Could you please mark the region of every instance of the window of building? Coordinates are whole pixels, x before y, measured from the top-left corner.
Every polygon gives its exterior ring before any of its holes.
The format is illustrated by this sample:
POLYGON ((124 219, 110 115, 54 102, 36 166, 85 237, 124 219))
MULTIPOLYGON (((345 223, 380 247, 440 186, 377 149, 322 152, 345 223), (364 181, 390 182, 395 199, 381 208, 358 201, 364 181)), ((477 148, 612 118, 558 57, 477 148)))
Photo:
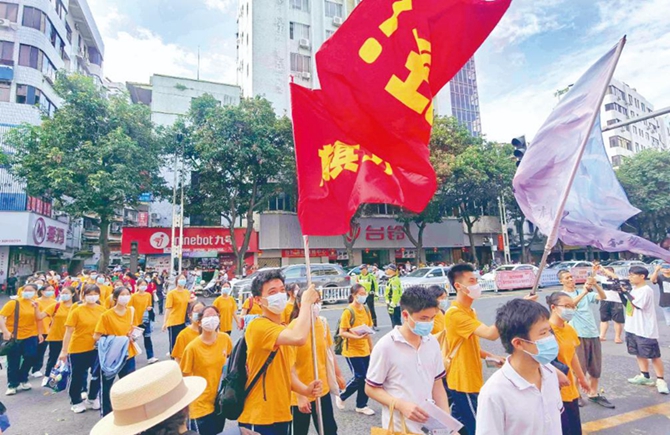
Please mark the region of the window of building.
POLYGON ((271 198, 268 203, 268 211, 283 211, 294 212, 295 208, 293 207, 290 195, 283 193, 281 193, 276 196, 271 198))
POLYGON ((9 102, 10 100, 10 87, 11 87, 10 83, 0 82, 0 102, 9 102))
POLYGON ((45 21, 46 17, 42 11, 36 8, 25 6, 23 12, 23 18, 22 25, 28 27, 44 32, 45 28, 45 21))
POLYGON ((310 56, 308 56, 296 53, 290 53, 291 72, 311 72, 311 60, 310 56))
POLYGON ((88 59, 90 63, 100 66, 102 66, 103 59, 99 51, 94 47, 89 47, 88 50, 88 59))
POLYGON ((16 99, 16 103, 21 104, 36 105, 40 105, 41 91, 33 86, 17 84, 16 99))
POLYGON ((614 110, 625 115, 628 115, 628 110, 624 107, 616 103, 609 103, 605 105, 605 109, 606 111, 610 111, 614 110))
POLYGON ((55 0, 55 4, 54 6, 57 14, 63 21, 67 15, 67 11, 62 1, 63 0, 55 0))
POLYGON ((637 126, 633 126, 633 133, 636 134, 638 133, 638 131, 636 127, 637 126))
POLYGON ((12 22, 18 22, 18 4, 13 4, 2 2, 0 2, 0 19, 7 19, 12 22))
POLYGON ((629 100, 629 104, 632 105, 633 103, 633 96, 629 94, 628 96, 629 100))
POLYGON ((0 41, 0 65, 7 65, 12 66, 14 65, 13 56, 14 47, 14 43, 10 41, 0 41))
POLYGON ((613 120, 608 120, 607 123, 608 126, 611 125, 615 124, 621 121, 618 119, 611 119, 613 120))
POLYGON ((294 22, 290 22, 289 31, 290 29, 290 39, 293 40, 306 39, 310 39, 310 26, 303 24, 294 22))
POLYGON ((640 106, 639 101, 636 97, 635 99, 635 104, 636 108, 638 108, 639 110, 640 106))
POLYGON ((309 12, 309 0, 290 0, 290 4, 292 9, 301 10, 307 12, 309 12))
POLYGON ((615 155, 617 156, 612 156, 612 165, 615 167, 617 167, 621 165, 622 163, 622 156, 620 155, 615 155))
POLYGON ((646 139, 649 140, 650 138, 648 131, 646 134, 645 132, 646 139))
POLYGON ((637 142, 635 142, 635 151, 638 152, 639 152, 640 148, 639 143, 637 142))
POLYGON ((644 103, 642 101, 641 105, 641 109, 643 112, 646 111, 646 107, 644 103))
POLYGON ((608 94, 609 93, 615 96, 624 100, 625 102, 626 98, 626 94, 615 86, 614 85, 610 85, 608 90, 608 94))
POLYGON ((72 30, 67 22, 66 24, 65 22, 66 30, 66 37, 69 43, 71 44, 72 42, 72 30))
POLYGON ((325 13, 326 17, 343 17, 343 6, 341 3, 337 3, 326 0, 325 3, 325 13))
POLYGON ((631 141, 619 136, 612 136, 609 140, 610 146, 611 148, 622 147, 620 148, 625 148, 630 150, 632 149, 631 142, 631 141))

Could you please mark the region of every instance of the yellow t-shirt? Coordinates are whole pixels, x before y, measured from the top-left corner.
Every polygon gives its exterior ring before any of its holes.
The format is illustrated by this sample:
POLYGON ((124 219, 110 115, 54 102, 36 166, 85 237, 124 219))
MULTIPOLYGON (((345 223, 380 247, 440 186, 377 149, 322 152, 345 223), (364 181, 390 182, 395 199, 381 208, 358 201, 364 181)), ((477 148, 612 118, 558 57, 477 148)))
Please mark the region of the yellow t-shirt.
MULTIPOLYGON (((100 318, 95 328, 95 333, 103 335, 126 336, 133 329, 132 321, 133 319, 131 309, 127 308, 123 316, 120 315, 113 309, 105 311, 100 318)), ((131 344, 128 348, 128 360, 138 354, 131 342, 131 344)))
POLYGON ((171 354, 172 358, 177 358, 182 359, 183 355, 185 349, 189 343, 199 336, 199 331, 194 330, 189 326, 182 330, 178 335, 175 341, 175 345, 171 354))
POLYGON ((186 314, 190 298, 190 292, 187 290, 178 290, 174 289, 167 293, 165 308, 170 309, 170 312, 166 322, 167 327, 183 324, 185 323, 186 314))
MULTIPOLYGON (((331 347, 333 343, 329 327, 323 318, 318 318, 315 324, 316 349, 317 357, 317 367, 319 379, 323 381, 323 393, 321 397, 328 395, 330 391, 327 379, 326 352, 327 348, 331 347)), ((295 361, 294 365, 297 375, 301 382, 307 385, 315 379, 314 374, 312 345, 311 347, 312 340, 311 327, 310 329, 307 341, 303 346, 297 347, 292 347, 295 361)), ((295 393, 292 393, 292 406, 297 406, 297 399, 295 393)), ((297 320, 295 318, 288 326, 289 329, 293 329, 297 320)), ((314 397, 309 397, 310 402, 316 399, 314 397)))
MULTIPOLYGON (((56 305, 56 301, 55 298, 38 298, 37 301, 40 312, 44 312, 52 305, 56 305)), ((50 330, 50 323, 51 323, 49 318, 45 318, 42 320, 43 324, 43 333, 46 337, 50 330)))
MULTIPOLYGON (((292 352, 290 347, 280 346, 278 351, 273 361, 269 366, 264 376, 257 383, 246 398, 243 411, 238 420, 241 423, 259 425, 270 425, 275 423, 288 422, 292 420, 291 407, 291 380, 292 352)), ((277 347, 276 343, 280 334, 286 327, 263 317, 259 317, 249 323, 245 333, 248 349, 247 353, 248 385, 260 370, 272 351, 277 347)))
POLYGON ((138 326, 142 324, 142 318, 148 307, 152 306, 152 295, 147 292, 137 292, 132 295, 128 306, 131 306, 135 308, 135 313, 133 321, 133 326, 138 326))
POLYGON ((483 374, 479 339, 473 332, 482 324, 477 318, 475 311, 471 308, 464 307, 454 300, 445 314, 445 325, 447 342, 452 350, 461 343, 460 347, 452 360, 447 380, 448 388, 463 393, 478 393, 483 385, 483 374))
POLYGON ((285 309, 282 314, 282 323, 286 324, 287 325, 291 322, 290 318, 292 313, 293 312, 295 303, 290 301, 286 305, 285 309))
POLYGON ((244 302, 242 308, 246 310, 247 310, 247 315, 262 315, 262 310, 261 306, 257 303, 254 302, 254 303, 250 310, 249 307, 251 298, 247 298, 244 302))
POLYGON ((86 305, 81 305, 71 309, 65 324, 66 327, 74 327, 74 331, 70 340, 68 349, 68 353, 72 354, 88 352, 95 348, 95 342, 93 335, 98 321, 106 310, 100 305, 96 304, 92 306, 86 305))
POLYGON ((65 333, 65 323, 73 305, 67 306, 63 303, 50 305, 44 312, 49 316, 45 320, 50 320, 50 330, 45 341, 62 341, 65 333), (56 306, 58 306, 58 310, 56 311, 56 306))
POLYGON ((105 299, 101 299, 101 301, 104 301, 104 306, 106 310, 112 309, 115 305, 115 303, 113 299, 113 294, 111 294, 105 299))
POLYGON ((235 299, 230 296, 225 297, 223 296, 218 296, 214 301, 212 305, 218 309, 220 314, 220 330, 225 332, 232 331, 233 327, 233 316, 237 309, 237 305, 235 299))
POLYGON ((224 365, 233 348, 232 340, 227 333, 219 332, 216 342, 210 345, 203 342, 201 335, 186 346, 181 362, 181 370, 185 376, 199 376, 207 379, 207 386, 203 393, 193 402, 189 405, 190 418, 201 418, 214 412, 214 404, 224 365))
MULTIPOLYGON (((354 311, 354 321, 352 326, 351 323, 351 314, 349 310, 345 309, 341 318, 339 328, 344 331, 363 325, 373 326, 372 320, 370 315, 363 305, 358 310, 353 302, 347 307, 354 311)), ((363 357, 371 355, 371 350, 368 336, 367 336, 356 339, 352 339, 346 338, 343 344, 342 355, 346 357, 363 357)))
POLYGON ((0 311, 0 316, 6 317, 6 326, 11 335, 14 329, 14 321, 15 311, 18 302, 19 313, 17 333, 17 339, 21 340, 38 335, 37 323, 38 321, 35 315, 35 310, 32 304, 32 300, 27 300, 20 297, 16 300, 11 300, 6 303, 0 311))
POLYGON ((102 301, 106 301, 113 293, 113 287, 109 285, 102 285, 98 284, 98 286, 100 290, 100 300, 102 301))
POLYGON ((561 395, 563 402, 572 402, 580 396, 577 386, 576 379, 572 365, 572 361, 576 351, 576 347, 580 345, 580 341, 576 331, 572 326, 566 322, 562 328, 552 323, 551 327, 554 333, 559 346, 558 360, 569 367, 569 371, 568 376, 571 382, 569 386, 561 387, 561 395))
POLYGON ((444 313, 440 310, 438 308, 438 312, 434 319, 434 324, 433 329, 430 334, 437 334, 444 330, 445 326, 445 317, 444 313))

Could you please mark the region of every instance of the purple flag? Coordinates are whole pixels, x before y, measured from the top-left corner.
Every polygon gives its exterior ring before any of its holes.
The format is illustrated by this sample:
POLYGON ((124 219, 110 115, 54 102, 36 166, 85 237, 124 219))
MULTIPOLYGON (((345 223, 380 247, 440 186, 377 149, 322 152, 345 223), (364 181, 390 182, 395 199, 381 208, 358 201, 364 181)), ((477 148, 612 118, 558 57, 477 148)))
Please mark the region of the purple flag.
POLYGON ((629 251, 670 261, 670 252, 641 237, 618 230, 622 223, 641 211, 631 205, 610 164, 603 141, 600 125, 599 112, 604 93, 609 83, 625 40, 623 40, 587 71, 563 98, 540 129, 523 158, 514 179, 515 197, 525 216, 538 227, 541 232, 549 237, 547 247, 553 247, 559 237, 565 244, 583 246, 589 245, 608 252, 629 251), (569 189, 560 220, 558 215, 574 169, 578 163, 574 181, 569 189))

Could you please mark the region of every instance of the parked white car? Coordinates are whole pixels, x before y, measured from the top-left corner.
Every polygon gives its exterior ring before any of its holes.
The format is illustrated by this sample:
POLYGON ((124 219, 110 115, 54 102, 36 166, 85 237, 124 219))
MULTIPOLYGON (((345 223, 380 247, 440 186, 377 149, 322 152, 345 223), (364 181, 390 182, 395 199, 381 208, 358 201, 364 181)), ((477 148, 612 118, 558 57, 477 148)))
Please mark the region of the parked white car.
POLYGON ((514 264, 510 265, 504 265, 499 267, 492 271, 485 274, 481 277, 482 280, 495 281, 495 276, 498 271, 511 271, 532 270, 536 275, 538 271, 538 267, 528 264, 514 264))
POLYGON ((409 274, 399 278, 403 286, 420 285, 428 286, 433 285, 438 285, 444 288, 449 289, 448 279, 447 274, 450 268, 446 267, 423 267, 415 270, 409 274))

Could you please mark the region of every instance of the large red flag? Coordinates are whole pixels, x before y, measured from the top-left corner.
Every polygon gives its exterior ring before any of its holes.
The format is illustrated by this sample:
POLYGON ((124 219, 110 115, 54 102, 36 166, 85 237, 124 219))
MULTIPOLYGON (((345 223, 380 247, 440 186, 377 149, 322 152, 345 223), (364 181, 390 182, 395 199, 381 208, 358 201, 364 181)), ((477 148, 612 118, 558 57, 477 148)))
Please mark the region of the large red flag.
POLYGON ((349 231, 350 218, 361 203, 382 203, 395 204, 420 213, 435 191, 435 175, 425 152, 424 173, 412 173, 402 166, 392 165, 370 152, 366 143, 362 143, 345 134, 333 123, 321 97, 321 91, 313 91, 291 83, 291 89, 299 191, 298 214, 303 234, 328 236, 344 234, 349 231))

